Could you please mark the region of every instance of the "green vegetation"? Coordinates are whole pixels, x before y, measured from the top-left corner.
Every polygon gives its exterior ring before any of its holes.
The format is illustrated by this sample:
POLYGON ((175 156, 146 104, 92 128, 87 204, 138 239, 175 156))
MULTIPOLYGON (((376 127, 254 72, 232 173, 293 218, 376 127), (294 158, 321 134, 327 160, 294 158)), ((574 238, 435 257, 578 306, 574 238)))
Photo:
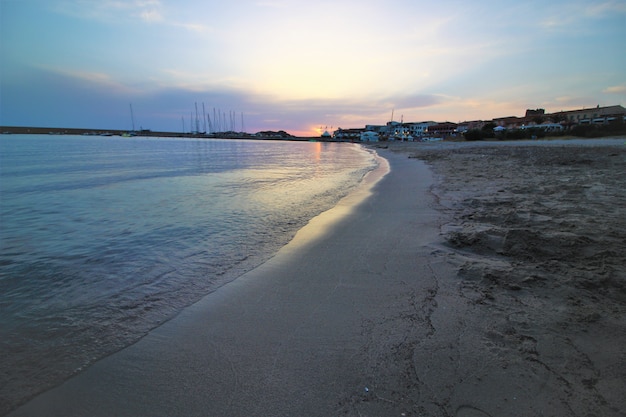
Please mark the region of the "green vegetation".
POLYGON ((474 141, 488 139, 492 139, 496 137, 496 134, 493 129, 497 126, 494 122, 489 122, 484 125, 481 129, 476 129, 468 130, 464 135, 466 140, 470 141, 474 141))
POLYGON ((626 123, 619 119, 606 124, 597 125, 593 124, 577 125, 568 130, 548 132, 540 128, 518 129, 509 129, 498 132, 494 132, 495 123, 488 123, 481 129, 472 129, 464 133, 465 140, 469 141, 473 141, 489 139, 506 140, 539 139, 547 137, 575 136, 586 138, 592 138, 622 135, 626 135, 626 123))
POLYGON ((626 135, 626 125, 623 120, 617 119, 607 124, 599 125, 593 125, 589 124, 583 125, 578 125, 572 128, 571 133, 574 136, 590 138, 599 137, 621 135, 626 135))

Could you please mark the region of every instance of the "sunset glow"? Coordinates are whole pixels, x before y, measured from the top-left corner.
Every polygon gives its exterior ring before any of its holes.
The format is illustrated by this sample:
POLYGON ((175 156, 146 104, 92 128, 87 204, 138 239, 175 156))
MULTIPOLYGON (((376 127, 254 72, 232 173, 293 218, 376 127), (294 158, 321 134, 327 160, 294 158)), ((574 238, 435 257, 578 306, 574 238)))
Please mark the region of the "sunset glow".
POLYGON ((196 104, 244 115, 246 131, 284 130, 297 135, 317 135, 320 126, 351 127, 385 123, 393 113, 407 121, 461 121, 523 114, 526 108, 542 108, 552 111, 600 105, 626 104, 626 56, 623 52, 626 35, 626 7, 622 0, 531 2, 460 1, 446 0, 436 3, 420 1, 262 1, 248 0, 228 2, 184 0, 114 1, 61 0, 1 0, 0 124, 9 126, 90 127, 118 129, 130 128, 129 103, 133 104, 138 125, 155 130, 180 131, 196 104))

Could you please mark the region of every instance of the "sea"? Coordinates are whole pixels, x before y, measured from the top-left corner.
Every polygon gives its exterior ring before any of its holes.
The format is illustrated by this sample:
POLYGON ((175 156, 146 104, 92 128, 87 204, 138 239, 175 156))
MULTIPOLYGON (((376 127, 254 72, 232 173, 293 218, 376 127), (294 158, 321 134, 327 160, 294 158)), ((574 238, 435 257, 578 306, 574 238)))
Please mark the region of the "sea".
POLYGON ((373 153, 356 144, 260 140, 32 135, 0 135, 0 416, 31 397, 58 384, 98 360, 133 343, 199 299, 266 261, 293 237, 310 219, 329 209, 350 192, 377 163, 373 153))

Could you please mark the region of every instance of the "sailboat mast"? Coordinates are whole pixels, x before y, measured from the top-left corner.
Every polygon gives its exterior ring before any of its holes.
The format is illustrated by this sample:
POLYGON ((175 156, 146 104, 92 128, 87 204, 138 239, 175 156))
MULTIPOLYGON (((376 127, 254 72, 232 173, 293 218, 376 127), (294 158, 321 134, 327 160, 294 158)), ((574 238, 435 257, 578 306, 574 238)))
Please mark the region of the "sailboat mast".
POLYGON ((135 129, 134 115, 133 112, 132 103, 130 103, 130 112, 131 116, 132 130, 134 133, 135 129))
POLYGON ((205 108, 204 102, 202 103, 203 117, 203 122, 204 126, 203 131, 205 134, 207 131, 207 120, 205 108))

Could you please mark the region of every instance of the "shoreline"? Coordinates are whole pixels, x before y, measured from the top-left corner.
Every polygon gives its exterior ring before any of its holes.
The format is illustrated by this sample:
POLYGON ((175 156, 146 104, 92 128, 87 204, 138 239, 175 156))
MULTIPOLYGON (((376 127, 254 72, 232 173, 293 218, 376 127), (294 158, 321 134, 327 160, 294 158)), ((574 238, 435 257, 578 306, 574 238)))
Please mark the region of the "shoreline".
POLYGON ((104 136, 131 137, 174 138, 197 139, 218 139, 241 140, 264 140, 301 141, 325 141, 319 136, 304 137, 296 136, 257 136, 255 134, 236 132, 229 132, 209 133, 154 131, 148 129, 132 131, 133 130, 93 128, 95 129, 79 128, 41 127, 0 126, 0 136, 17 135, 46 135, 57 136, 61 135, 76 136, 104 136))
MULTIPOLYGON (((518 142, 506 146, 439 144, 394 144, 378 151, 390 163, 391 171, 371 187, 371 195, 357 204, 348 200, 335 208, 344 211, 341 217, 315 239, 303 231, 270 260, 204 298, 132 346, 102 360, 74 378, 32 400, 9 416, 264 415, 406 415, 453 416, 458 417, 623 415, 624 364, 623 273, 610 267, 620 259, 618 243, 591 236, 605 264, 587 264, 586 286, 576 285, 577 264, 565 264, 546 275, 541 268, 558 266, 553 259, 567 244, 550 254, 547 265, 513 257, 531 254, 540 261, 541 249, 502 243, 512 215, 529 220, 515 229, 527 230, 526 239, 539 229, 559 233, 560 219, 546 219, 547 213, 524 212, 511 194, 543 195, 548 205, 552 194, 545 188, 567 173, 587 190, 608 208, 616 201, 611 191, 622 186, 621 169, 626 153, 617 141, 611 151, 597 154, 598 144, 587 141, 583 157, 577 145, 566 147, 560 158, 527 166, 518 142), (506 168, 513 174, 524 167, 524 175, 497 176, 506 168), (611 280, 593 281, 599 273, 611 280), (611 293, 602 292, 608 281, 611 293)), ((579 213, 578 206, 550 207, 562 216, 579 213)), ((309 229, 321 229, 313 219, 309 229)))
POLYGON ((425 193, 430 185, 427 167, 403 157, 392 158, 399 162, 393 163, 391 171, 372 187, 372 195, 356 206, 351 202, 334 208, 346 211, 327 233, 315 239, 297 237, 267 262, 209 295, 132 346, 94 364, 84 372, 34 399, 10 415, 119 415, 266 415, 283 414, 330 415, 340 408, 355 410, 354 398, 370 403, 364 387, 373 395, 377 383, 373 375, 386 369, 373 358, 380 356, 391 366, 395 361, 388 357, 390 344, 401 344, 413 324, 405 322, 401 331, 395 324, 373 323, 391 305, 394 321, 400 321, 397 302, 402 299, 402 308, 413 308, 414 298, 430 291, 419 291, 414 287, 429 286, 431 281, 408 282, 402 277, 388 281, 385 276, 389 268, 402 272, 416 268, 425 272, 426 266, 406 254, 423 246, 438 233, 431 220, 438 215, 425 201, 406 201, 407 191, 425 193), (403 248, 396 248, 397 239, 411 215, 405 207, 421 207, 425 218, 412 226, 414 232, 424 226, 423 237, 413 232, 403 248), (424 174, 419 184, 398 181, 403 175, 424 174), (396 334, 392 340, 377 337, 383 327, 396 334), (381 252, 378 245, 393 246, 381 252), (379 235, 378 244, 370 240, 379 235))
MULTIPOLYGON (((113 218, 112 224, 124 224, 130 226, 119 241, 115 236, 118 227, 102 229, 87 227, 100 237, 112 238, 111 246, 99 239, 94 240, 72 228, 72 233, 65 233, 65 222, 57 222, 58 217, 65 220, 67 216, 41 216, 39 222, 49 230, 64 231, 41 238, 49 242, 61 235, 67 237, 61 244, 77 247, 75 243, 84 237, 86 246, 79 251, 80 255, 74 260, 63 261, 61 272, 77 272, 71 279, 49 274, 50 267, 36 271, 37 264, 33 264, 32 273, 18 284, 5 286, 16 298, 6 298, 8 310, 2 328, 8 332, 4 341, 3 374, 0 380, 5 383, 0 396, 0 416, 79 373, 97 361, 134 343, 146 334, 220 286, 269 259, 283 246, 313 217, 337 204, 340 199, 360 185, 366 173, 377 166, 372 151, 355 145, 278 143, 270 144, 249 143, 241 154, 246 155, 256 149, 262 153, 264 171, 242 171, 241 176, 247 179, 241 190, 232 189, 233 194, 260 185, 257 193, 235 200, 234 213, 223 214, 215 208, 220 206, 221 191, 213 185, 225 179, 230 186, 233 177, 230 173, 223 177, 187 177, 189 172, 180 173, 191 180, 191 184, 183 184, 174 194, 179 197, 169 211, 157 207, 168 207, 167 201, 154 207, 140 203, 132 203, 132 207, 149 207, 142 219, 156 227, 145 229, 147 235, 134 233, 142 230, 143 221, 128 214, 113 218), (312 174, 300 176, 303 181, 285 183, 286 179, 276 177, 281 187, 275 186, 274 175, 284 176, 264 168, 282 154, 289 158, 280 158, 290 165, 309 161, 316 171, 308 170, 312 174), (32 303, 34 294, 28 292, 32 277, 49 276, 53 285, 42 303, 32 303), (121 272, 140 271, 141 288, 133 286, 126 291, 120 289, 130 282, 118 274, 120 263, 128 266, 121 272), (63 288, 72 288, 71 293, 83 294, 82 298, 73 303, 70 310, 64 312, 62 298, 70 291, 63 288), (163 235, 163 239, 146 239, 149 234, 159 235, 157 224, 185 226, 163 235), (202 195, 195 196, 195 192, 185 186, 207 179, 202 195), (108 275, 116 284, 107 284, 100 279, 101 285, 88 278, 94 275, 108 275), (201 224, 187 219, 194 200, 202 212, 192 212, 201 224), (342 175, 327 168, 331 164, 352 175, 342 175), (320 196, 305 204, 297 203, 312 194, 320 196), (347 167, 339 167, 336 161, 345 157, 347 167), (168 218, 171 213, 186 212, 182 217, 168 218), (60 287, 54 284, 55 278, 64 282, 60 287), (96 246, 106 246, 104 255, 96 246), (293 190, 296 194, 290 195, 282 190, 293 190), (291 157, 303 153, 304 159, 291 157), (171 247, 176 251, 171 253, 165 247, 171 247), (153 246, 157 240, 164 245, 153 246), (336 183, 326 178, 338 178, 336 183), (105 293, 101 293, 101 287, 107 287, 105 293), (332 156, 333 161, 327 160, 326 155, 332 156), (157 212, 166 216, 157 218, 157 212), (96 259, 98 267, 90 261, 96 259), (251 203, 237 205, 247 200, 251 203), (267 174, 267 182, 261 179, 267 174), (311 190, 302 189, 311 185, 311 190), (218 240, 226 245, 217 245, 218 240), (270 149, 273 155, 266 155, 270 149)), ((77 144, 83 140, 78 137, 39 139, 33 135, 33 142, 22 146, 16 143, 7 147, 8 155, 17 149, 37 149, 45 154, 50 149, 46 144, 52 144, 60 140, 60 147, 54 146, 56 155, 68 155, 65 150, 77 149, 94 149, 95 146, 77 144)), ((86 216, 80 220, 81 225, 99 225, 97 218, 111 219, 109 212, 86 210, 71 203, 60 212, 67 212, 73 220, 80 213, 86 216)), ((208 154, 215 150, 235 149, 228 142, 191 148, 190 152, 201 152, 194 166, 202 165, 202 172, 210 162, 208 154)), ((146 152, 162 148, 152 140, 141 145, 135 140, 131 150, 127 145, 113 147, 112 151, 119 155, 118 150, 125 150, 141 159, 146 152)), ((106 191, 105 201, 122 201, 128 196, 121 192, 130 182, 115 183, 115 190, 106 191)), ((14 210, 7 237, 23 234, 19 214, 25 210, 14 210)), ((155 180, 151 178, 149 183, 169 193, 168 183, 172 180, 155 180)), ((163 149, 183 150, 187 146, 173 145, 176 139, 168 139, 163 149)), ((95 138, 93 142, 105 147, 109 138, 95 138)), ((16 269, 7 263, 7 278, 16 269)), ((85 194, 72 191, 71 195, 84 199, 85 194)), ((37 210, 38 204, 20 204, 37 210)), ((157 174, 163 165, 152 164, 157 174)), ((62 180, 64 176, 55 174, 54 181, 62 180)), ((150 201, 152 192, 148 192, 144 201, 150 201)), ((56 260, 51 258, 46 264, 54 265, 56 260)), ((121 208, 115 213, 122 214, 128 210, 121 208)), ((9 193, 12 184, 10 180, 6 185, 9 193)), ((13 256, 6 255, 8 262, 12 262, 13 256)), ((113 160, 110 156, 103 156, 106 161, 113 160)), ((40 195, 47 195, 44 187, 40 195)), ((15 164, 26 169, 26 164, 15 164)), ((137 182, 133 189, 142 187, 137 182)), ((55 198, 45 198, 53 203, 55 198)), ((160 191, 154 197, 159 200, 160 191)), ((138 177, 144 177, 143 170, 138 177)), ((287 175, 294 176, 291 170, 287 175)), ((54 197, 57 193, 47 194, 54 197)), ((304 166, 299 170, 309 169, 304 166)))

